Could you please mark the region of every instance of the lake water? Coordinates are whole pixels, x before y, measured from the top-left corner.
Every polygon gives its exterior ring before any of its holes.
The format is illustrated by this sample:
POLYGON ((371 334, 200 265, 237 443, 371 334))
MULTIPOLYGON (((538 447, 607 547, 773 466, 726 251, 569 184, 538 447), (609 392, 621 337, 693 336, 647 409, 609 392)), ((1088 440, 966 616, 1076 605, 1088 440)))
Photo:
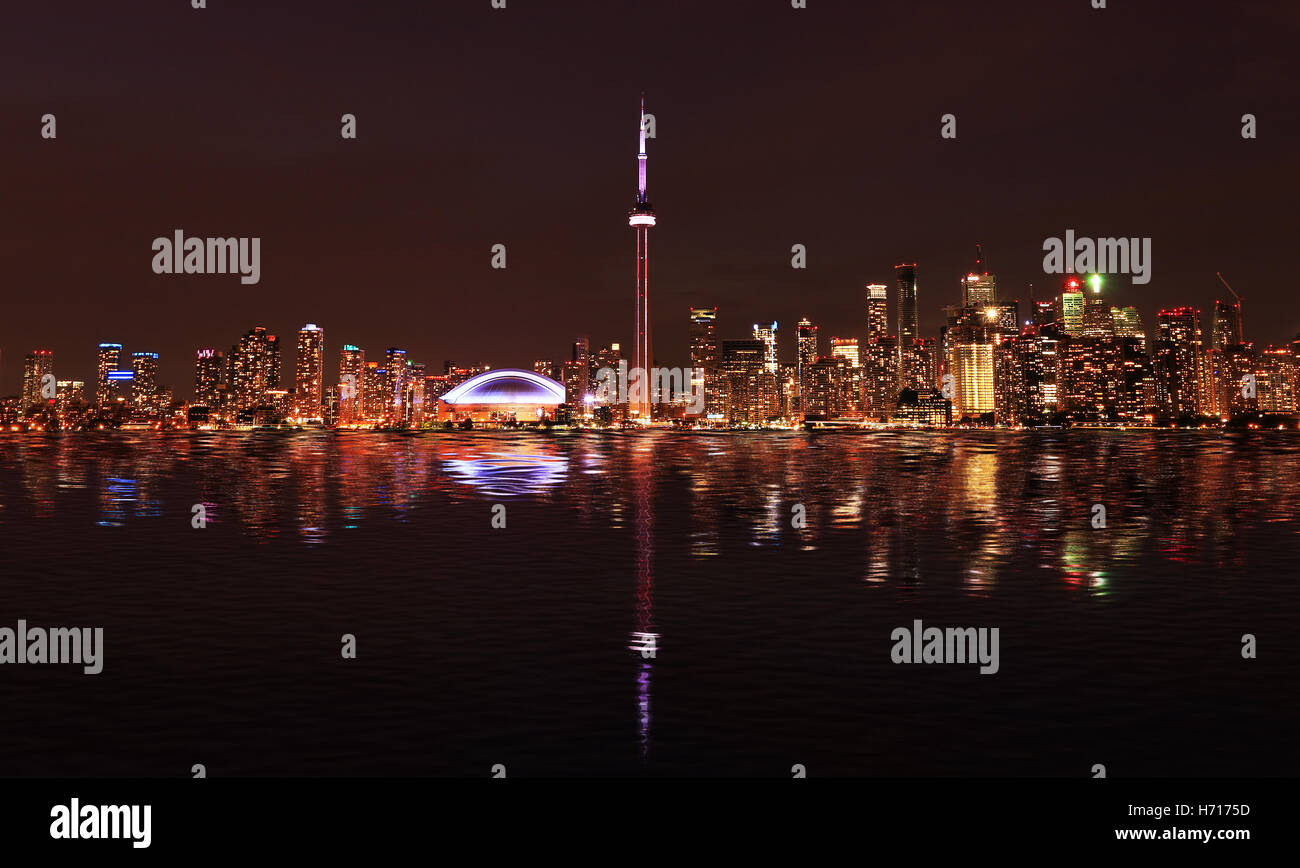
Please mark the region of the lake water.
POLYGON ((499 763, 510 775, 788 775, 800 763, 814 776, 1085 776, 1100 762, 1110 776, 1295 775, 1300 545, 1300 436, 1293 432, 1141 432, 601 433, 597 432, 271 432, 0 435, 0 625, 104 627, 104 672, 87 677, 78 666, 0 665, 0 776, 185 776, 200 762, 210 776, 487 775, 499 763), (895 665, 891 632, 918 620, 926 626, 999 628, 1000 671, 981 676, 976 665, 895 665), (1242 659, 1244 633, 1257 637, 1258 659, 1242 659), (342 635, 356 636, 357 659, 342 659, 342 635), (192 527, 195 504, 203 504, 208 526, 192 527), (1106 527, 1094 527, 1094 503, 1105 507, 1106 527))

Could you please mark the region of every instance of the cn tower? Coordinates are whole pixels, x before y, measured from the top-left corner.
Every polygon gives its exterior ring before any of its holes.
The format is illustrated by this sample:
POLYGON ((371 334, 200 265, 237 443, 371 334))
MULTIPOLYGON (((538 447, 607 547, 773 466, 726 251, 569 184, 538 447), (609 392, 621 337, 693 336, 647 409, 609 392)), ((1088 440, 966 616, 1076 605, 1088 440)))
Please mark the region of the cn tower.
POLYGON ((641 118, 639 134, 638 173, 638 191, 635 207, 629 212, 629 225, 635 229, 637 253, 636 276, 636 300, 633 353, 633 371, 630 375, 629 392, 629 416, 648 423, 651 419, 650 387, 650 370, 653 363, 648 292, 648 249, 649 229, 655 225, 656 219, 647 194, 646 116, 644 93, 641 100, 641 118))

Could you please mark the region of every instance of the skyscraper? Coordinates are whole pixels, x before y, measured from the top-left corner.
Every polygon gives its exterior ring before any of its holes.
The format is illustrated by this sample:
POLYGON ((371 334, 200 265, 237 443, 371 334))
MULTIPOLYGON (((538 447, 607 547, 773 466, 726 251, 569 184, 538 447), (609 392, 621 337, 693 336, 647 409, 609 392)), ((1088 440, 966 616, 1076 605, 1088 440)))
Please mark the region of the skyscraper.
POLYGON ((1201 407, 1202 367, 1202 336, 1200 322, 1200 311, 1190 306, 1158 311, 1157 319, 1157 339, 1154 352, 1156 399, 1157 409, 1174 418, 1196 414, 1201 407))
POLYGON ((888 334, 888 315, 886 286, 882 284, 871 284, 866 287, 867 299, 867 329, 866 338, 868 342, 878 339, 888 334))
POLYGON ((22 395, 22 409, 25 410, 33 405, 46 404, 55 398, 46 399, 43 395, 44 379, 46 375, 53 375, 53 351, 44 349, 38 349, 25 356, 22 395))
POLYGON ((203 348, 196 351, 194 391, 195 395, 195 404, 215 408, 219 405, 220 388, 223 382, 224 354, 212 348, 203 348))
POLYGON ((796 329, 797 355, 796 362, 796 378, 800 396, 799 409, 805 409, 803 398, 807 384, 807 377, 810 367, 819 357, 818 338, 818 326, 814 325, 805 317, 798 322, 796 329))
POLYGON ((762 342, 765 347, 765 365, 767 372, 777 374, 777 335, 778 323, 774 321, 769 325, 753 324, 753 339, 762 342))
POLYGON ((692 367, 708 370, 716 368, 718 361, 718 347, 716 333, 717 307, 711 308, 691 308, 689 333, 691 360, 692 367))
POLYGON ((718 347, 716 332, 717 308, 691 308, 689 334, 692 372, 691 377, 692 394, 699 394, 697 390, 702 389, 705 397, 705 413, 711 412, 712 400, 717 389, 718 347))
POLYGON ((994 391, 993 344, 977 337, 973 339, 960 338, 949 345, 946 362, 948 371, 954 376, 954 416, 958 418, 979 416, 995 410, 994 391))
POLYGON ((264 405, 267 391, 278 388, 280 367, 278 338, 259 325, 243 335, 232 349, 229 358, 228 387, 236 410, 246 410, 264 405))
POLYGON ((96 404, 104 406, 112 402, 114 394, 113 384, 107 376, 108 372, 118 370, 121 362, 122 345, 115 343, 99 343, 97 357, 96 392, 96 404))
POLYGON ((407 361, 407 350, 390 346, 386 352, 384 386, 384 407, 383 418, 389 422, 401 422, 404 418, 404 409, 406 393, 408 368, 407 361))
POLYGON ((1076 276, 1069 276, 1065 282, 1065 287, 1059 299, 1060 303, 1060 314, 1059 318, 1062 324, 1062 330, 1068 335, 1080 335, 1082 331, 1084 306, 1084 295, 1081 282, 1076 276))
POLYGON ((156 415, 161 409, 158 399, 157 375, 159 354, 152 352, 135 352, 131 354, 132 360, 132 409, 135 414, 146 416, 156 415))
POLYGON ((726 402, 724 411, 732 423, 761 423, 781 412, 777 376, 767 371, 767 346, 760 340, 723 340, 722 345, 721 375, 725 383, 726 402))
POLYGON ((309 323, 299 330, 297 337, 295 369, 295 396, 296 414, 303 419, 323 419, 323 378, 324 332, 319 326, 309 323))
POLYGON ((898 303, 898 335, 900 346, 905 348, 910 346, 912 341, 920 337, 918 329, 917 272, 917 264, 902 264, 895 266, 896 278, 899 290, 898 303))
POLYGON ((1241 309, 1240 302, 1230 303, 1224 301, 1216 300, 1212 332, 1212 348, 1222 349, 1243 343, 1241 324, 1241 309))
MULTIPOLYGON (((636 303, 633 348, 633 368, 641 371, 641 377, 647 378, 653 363, 651 344, 651 323, 649 311, 648 280, 649 258, 648 247, 649 229, 657 223, 648 195, 647 187, 646 118, 644 96, 642 96, 639 133, 638 174, 638 191, 635 204, 629 215, 629 225, 635 229, 637 254, 636 269, 636 303)), ((639 389, 630 398, 629 416, 648 422, 651 416, 649 389, 639 389)))
POLYGON ((851 367, 857 367, 861 364, 859 348, 859 342, 857 338, 845 338, 831 337, 831 357, 845 359, 851 367))
POLYGON ((1136 308, 1131 306, 1120 308, 1114 306, 1111 310, 1112 319, 1116 336, 1123 338, 1133 338, 1138 340, 1143 351, 1146 351, 1146 336, 1140 314, 1136 308))
POLYGON ((977 244, 977 256, 975 268, 962 279, 962 306, 968 308, 982 308, 996 304, 997 299, 996 286, 996 276, 984 270, 981 245, 977 244))
POLYGON ((364 418, 365 360, 364 350, 355 345, 345 344, 340 351, 339 366, 339 419, 342 424, 353 424, 364 418))

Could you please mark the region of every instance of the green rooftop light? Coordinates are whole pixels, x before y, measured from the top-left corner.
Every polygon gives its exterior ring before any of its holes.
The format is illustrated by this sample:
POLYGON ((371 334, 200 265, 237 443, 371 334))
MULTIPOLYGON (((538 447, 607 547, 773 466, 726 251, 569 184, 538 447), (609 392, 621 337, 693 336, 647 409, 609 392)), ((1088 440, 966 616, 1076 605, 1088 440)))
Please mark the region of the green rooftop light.
POLYGON ((1102 277, 1098 274, 1092 274, 1089 280, 1095 293, 1099 293, 1101 290, 1102 277))

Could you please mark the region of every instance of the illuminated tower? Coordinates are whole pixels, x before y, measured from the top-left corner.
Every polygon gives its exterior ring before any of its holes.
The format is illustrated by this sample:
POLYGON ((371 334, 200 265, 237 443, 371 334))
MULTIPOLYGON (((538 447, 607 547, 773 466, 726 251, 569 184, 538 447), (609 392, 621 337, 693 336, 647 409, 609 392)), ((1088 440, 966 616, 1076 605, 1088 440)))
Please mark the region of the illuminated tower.
POLYGON ((984 267, 981 245, 977 244, 977 256, 975 270, 962 279, 962 306, 969 308, 982 308, 995 304, 997 300, 996 285, 996 276, 986 271, 980 271, 984 267))
POLYGON ((917 284, 916 270, 917 264, 901 264, 894 267, 899 288, 898 304, 899 318, 899 337, 900 345, 907 346, 914 340, 920 337, 918 328, 917 284))
POLYGON ((47 404, 51 400, 43 397, 46 375, 53 375, 53 352, 46 349, 38 349, 25 357, 22 396, 22 406, 24 410, 33 405, 40 404, 47 404))
POLYGON ((222 374, 225 363, 225 354, 211 348, 201 348, 196 351, 195 378, 194 384, 195 404, 216 409, 220 398, 220 388, 223 384, 222 374))
POLYGON ((113 386, 108 376, 109 371, 118 371, 121 361, 122 345, 117 343, 100 343, 98 346, 97 361, 96 392, 96 403, 104 407, 113 401, 113 386))
POLYGON ((639 135, 638 174, 638 191, 635 206, 629 214, 629 224, 636 232, 637 261, 636 266, 636 297, 633 354, 633 370, 639 370, 645 388, 629 390, 629 416, 648 422, 651 416, 648 383, 649 371, 653 363, 648 292, 648 247, 649 229, 657 223, 647 192, 646 118, 643 95, 641 105, 641 117, 639 135))
POLYGON ((157 374, 159 354, 152 352, 135 352, 131 354, 133 375, 132 380, 132 406, 138 414, 147 416, 157 413, 161 408, 158 400, 159 394, 157 382, 157 374))
POLYGON ((870 342, 888 335, 887 287, 881 284, 871 284, 866 287, 867 297, 867 341, 870 342))
POLYGON ((295 391, 297 415, 303 418, 312 419, 323 418, 323 391, 324 341, 323 330, 315 324, 308 324, 298 331, 297 339, 295 367, 295 391))
POLYGON ((819 354, 818 339, 818 327, 805 316, 797 325, 796 332, 797 355, 796 360, 796 378, 800 396, 800 402, 799 406, 801 410, 806 408, 806 402, 803 396, 807 393, 808 383, 808 376, 811 366, 817 359, 819 354))
POLYGON ((340 352, 339 365, 339 417, 342 424, 352 424, 363 418, 363 393, 365 381, 364 371, 366 366, 364 350, 355 345, 345 344, 340 352))
POLYGON ((776 374, 778 368, 777 353, 777 335, 778 323, 774 321, 769 325, 753 324, 753 339, 763 342, 765 348, 765 365, 768 373, 776 374))

